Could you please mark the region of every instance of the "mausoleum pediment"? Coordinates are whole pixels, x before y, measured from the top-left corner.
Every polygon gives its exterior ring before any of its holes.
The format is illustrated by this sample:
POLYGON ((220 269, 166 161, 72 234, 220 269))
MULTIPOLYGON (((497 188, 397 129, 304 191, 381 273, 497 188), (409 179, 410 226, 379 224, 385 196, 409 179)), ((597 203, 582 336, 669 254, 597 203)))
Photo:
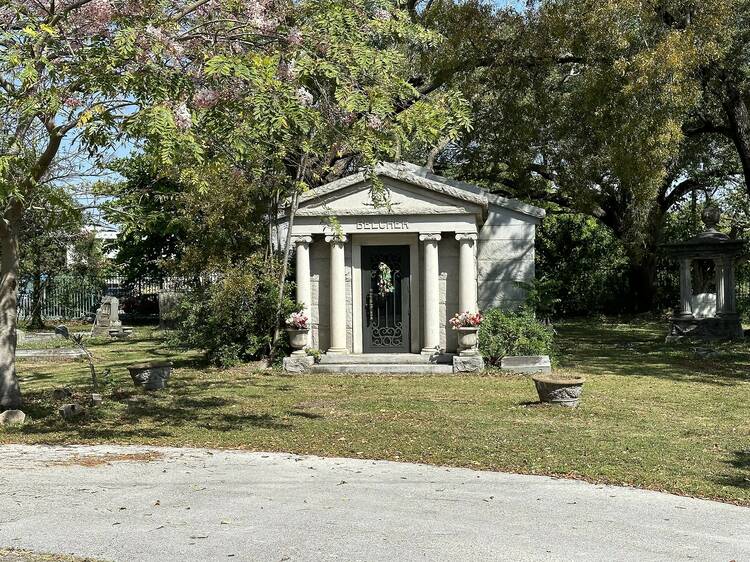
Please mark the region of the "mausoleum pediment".
POLYGON ((477 186, 434 175, 425 168, 408 163, 385 163, 377 164, 374 171, 385 189, 387 205, 376 205, 374 201, 372 175, 362 171, 345 177, 307 192, 300 197, 297 217, 358 216, 385 216, 474 215, 481 223, 485 219, 491 206, 505 208, 512 212, 537 220, 545 215, 542 209, 513 200, 490 194, 477 186))
POLYGON ((297 216, 360 216, 470 214, 481 215, 486 207, 478 201, 468 201, 391 178, 381 177, 382 187, 387 203, 376 205, 374 201, 372 182, 365 179, 353 185, 301 201, 297 216))

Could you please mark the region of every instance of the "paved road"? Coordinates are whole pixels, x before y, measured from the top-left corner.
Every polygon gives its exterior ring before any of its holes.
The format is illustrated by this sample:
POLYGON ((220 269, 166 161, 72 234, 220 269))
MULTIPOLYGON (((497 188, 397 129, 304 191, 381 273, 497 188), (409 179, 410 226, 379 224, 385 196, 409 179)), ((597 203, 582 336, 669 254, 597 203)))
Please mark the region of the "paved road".
POLYGON ((0 546, 121 561, 308 560, 389 560, 531 560, 750 561, 750 509, 640 490, 593 485, 575 481, 377 461, 319 458, 280 454, 132 447, 48 447, 0 446, 0 546))

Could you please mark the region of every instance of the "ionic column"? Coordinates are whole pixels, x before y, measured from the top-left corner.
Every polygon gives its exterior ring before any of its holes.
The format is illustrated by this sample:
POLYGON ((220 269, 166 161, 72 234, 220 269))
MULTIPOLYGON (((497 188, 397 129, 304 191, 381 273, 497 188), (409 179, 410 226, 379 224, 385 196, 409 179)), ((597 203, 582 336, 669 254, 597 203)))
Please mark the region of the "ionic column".
POLYGON ((293 239, 296 246, 296 300, 303 308, 303 312, 308 318, 310 322, 312 321, 311 314, 311 305, 312 301, 311 294, 311 286, 310 263, 309 245, 312 241, 312 236, 297 236, 293 239))
POLYGON ((691 259, 687 258, 680 258, 680 295, 681 299, 680 306, 680 316, 683 317, 688 318, 693 316, 691 300, 692 294, 691 263, 691 259))
POLYGON ((734 269, 734 260, 730 257, 728 258, 724 258, 723 266, 724 288, 724 314, 736 314, 735 274, 734 269))
POLYGON ((459 312, 463 312, 467 311, 473 313, 477 312, 477 292, 476 269, 474 254, 474 248, 477 238, 477 234, 470 234, 458 233, 455 237, 459 244, 459 312))
POLYGON ((330 346, 327 353, 332 354, 344 354, 348 352, 346 345, 346 297, 345 288, 346 284, 345 275, 345 249, 346 236, 340 235, 329 235, 324 238, 331 245, 330 264, 330 317, 329 321, 330 339, 330 346))
POLYGON ((725 295, 724 268, 723 259, 719 258, 714 259, 715 271, 716 297, 716 316, 720 316, 725 310, 725 301, 724 299, 725 295))
POLYGON ((419 238, 424 244, 424 334, 423 339, 424 343, 422 353, 435 353, 440 347, 440 325, 439 296, 440 288, 438 243, 442 236, 438 233, 428 233, 420 234, 419 238))

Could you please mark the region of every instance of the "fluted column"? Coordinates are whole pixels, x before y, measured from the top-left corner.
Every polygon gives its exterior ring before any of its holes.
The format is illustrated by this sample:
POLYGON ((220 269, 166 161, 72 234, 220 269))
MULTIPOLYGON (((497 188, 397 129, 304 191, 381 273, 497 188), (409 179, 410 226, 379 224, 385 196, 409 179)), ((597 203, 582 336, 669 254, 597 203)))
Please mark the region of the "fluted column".
POLYGON ((724 258, 723 266, 724 288, 724 313, 730 315, 736 314, 736 303, 735 282, 734 261, 730 256, 729 258, 724 258))
POLYGON ((715 271, 716 297, 716 316, 719 316, 724 313, 725 309, 724 299, 725 295, 724 270, 723 259, 719 258, 714 259, 715 271))
POLYGON ((463 312, 467 311, 473 313, 477 312, 477 291, 476 268, 474 253, 474 248, 477 238, 477 234, 466 234, 460 233, 456 235, 456 239, 459 243, 459 311, 463 312))
POLYGON ((296 300, 303 308, 303 312, 308 318, 310 322, 312 321, 311 314, 311 305, 312 301, 311 294, 311 286, 310 263, 309 245, 312 241, 312 236, 297 236, 293 239, 296 246, 296 300))
POLYGON ((686 318, 693 317, 691 300, 692 296, 691 262, 690 258, 681 258, 680 261, 680 316, 686 318))
POLYGON ((330 245, 331 249, 330 258, 330 317, 329 321, 330 339, 330 346, 327 353, 332 354, 343 354, 348 352, 346 345, 346 305, 345 254, 344 250, 347 236, 341 235, 329 235, 324 238, 330 245))
POLYGON ((440 288, 438 243, 442 236, 438 233, 426 233, 419 236, 424 245, 424 342, 422 353, 434 353, 440 348, 440 325, 439 296, 440 288))

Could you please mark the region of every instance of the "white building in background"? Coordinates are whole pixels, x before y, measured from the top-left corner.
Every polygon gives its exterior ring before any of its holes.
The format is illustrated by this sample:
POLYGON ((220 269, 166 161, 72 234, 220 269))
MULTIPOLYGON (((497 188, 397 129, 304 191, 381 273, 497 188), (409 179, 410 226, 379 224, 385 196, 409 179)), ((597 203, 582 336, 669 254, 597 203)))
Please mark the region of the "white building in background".
MULTIPOLYGON (((83 228, 82 233, 88 234, 93 233, 95 239, 104 242, 117 240, 120 232, 113 226, 101 227, 103 226, 92 226, 88 225, 83 228)), ((75 258, 74 253, 74 247, 72 244, 67 247, 66 263, 69 267, 73 263, 75 258)), ((106 257, 112 259, 116 257, 117 253, 115 250, 110 250, 104 253, 106 257)))

